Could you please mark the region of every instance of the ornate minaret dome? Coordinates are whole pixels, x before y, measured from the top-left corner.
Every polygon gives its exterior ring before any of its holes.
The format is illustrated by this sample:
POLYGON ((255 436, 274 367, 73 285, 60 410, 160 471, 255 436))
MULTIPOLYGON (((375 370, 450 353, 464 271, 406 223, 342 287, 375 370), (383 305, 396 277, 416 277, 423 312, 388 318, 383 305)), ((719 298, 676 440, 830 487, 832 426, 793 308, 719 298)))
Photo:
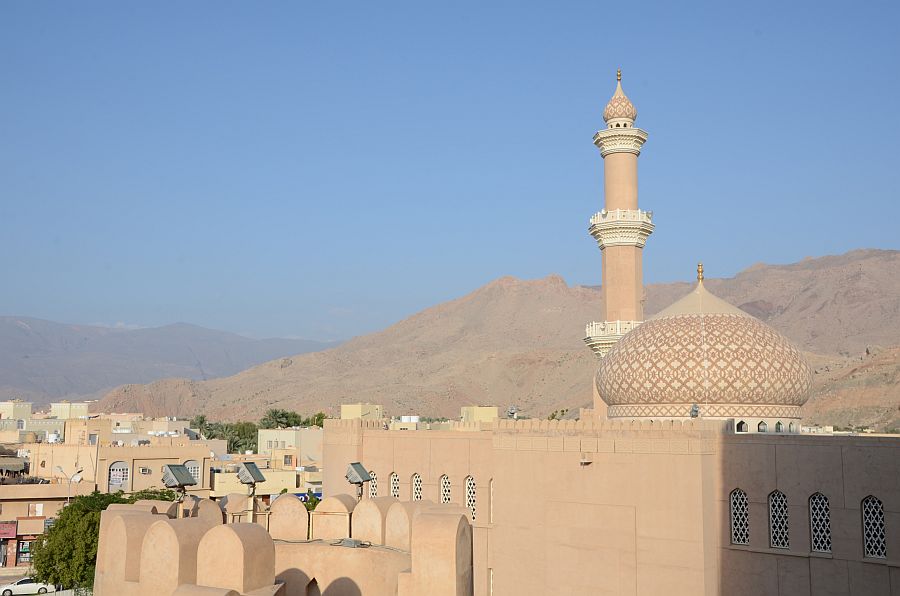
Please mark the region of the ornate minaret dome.
POLYGON ((623 91, 621 81, 621 68, 617 72, 617 86, 612 98, 610 100, 603 113, 603 118, 609 128, 632 127, 637 115, 637 111, 635 107, 623 91))

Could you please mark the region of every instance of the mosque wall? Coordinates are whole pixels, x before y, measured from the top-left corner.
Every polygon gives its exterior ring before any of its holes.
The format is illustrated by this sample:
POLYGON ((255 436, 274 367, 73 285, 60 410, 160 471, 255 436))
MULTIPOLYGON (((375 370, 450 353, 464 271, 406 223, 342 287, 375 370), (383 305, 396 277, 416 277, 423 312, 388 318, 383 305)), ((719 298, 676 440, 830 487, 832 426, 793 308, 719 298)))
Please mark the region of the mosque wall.
POLYGON ((427 480, 423 498, 440 502, 440 475, 449 475, 451 503, 466 506, 465 477, 475 479, 474 562, 475 595, 544 594, 708 594, 785 596, 790 594, 897 595, 900 584, 900 444, 896 438, 854 437, 764 433, 733 434, 733 420, 663 421, 640 420, 526 421, 497 421, 489 431, 383 431, 378 424, 353 427, 326 422, 325 469, 341 472, 325 482, 325 494, 348 490, 342 474, 348 461, 360 461, 378 476, 378 496, 389 494, 391 471, 399 474, 401 498, 410 498, 410 475, 417 473, 427 480), (871 494, 882 502, 887 555, 884 559, 863 556, 862 501, 871 494), (814 552, 811 545, 810 496, 824 494, 829 503, 832 552, 814 552), (778 489, 786 498, 788 548, 772 547, 768 497, 778 489), (730 495, 737 487, 747 494, 749 544, 732 544, 730 495), (355 443, 354 459, 347 459, 347 443, 355 443))
POLYGON ((723 515, 721 526, 722 594, 786 596, 795 594, 848 595, 900 595, 900 441, 895 437, 785 435, 761 434, 725 436, 722 447, 722 482, 717 496, 723 515), (747 544, 732 544, 731 495, 738 489, 747 495, 747 544), (864 503, 880 504, 883 523, 883 541, 879 540, 878 508, 864 507, 864 503), (866 541, 866 522, 873 522, 874 540, 866 541), (867 545, 875 550, 866 554, 867 545), (778 515, 786 510, 786 519, 778 515))

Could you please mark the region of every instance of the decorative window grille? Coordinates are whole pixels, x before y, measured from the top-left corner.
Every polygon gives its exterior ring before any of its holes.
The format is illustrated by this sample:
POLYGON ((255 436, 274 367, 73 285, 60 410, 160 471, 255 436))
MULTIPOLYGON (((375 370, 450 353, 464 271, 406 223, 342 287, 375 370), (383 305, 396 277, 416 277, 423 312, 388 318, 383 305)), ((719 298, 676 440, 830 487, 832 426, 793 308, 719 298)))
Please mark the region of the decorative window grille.
POLYGON ((184 465, 193 477, 195 481, 200 482, 201 469, 200 464, 195 460, 187 460, 184 465))
POLYGON ((369 483, 369 498, 373 498, 377 497, 377 476, 375 472, 370 470, 369 472, 371 479, 369 483))
POLYGON ((730 496, 731 544, 749 545, 749 508, 748 499, 746 493, 740 489, 735 489, 730 496))
POLYGON ((390 478, 390 494, 392 497, 399 498, 400 494, 400 489, 399 476, 395 473, 391 473, 390 478))
POLYGON ((871 495, 865 498, 862 502, 862 507, 864 550, 864 556, 871 558, 886 558, 886 546, 885 519, 882 501, 871 495))
POLYGON ((440 503, 451 503, 451 485, 449 477, 446 475, 442 475, 440 481, 440 503))
POLYGON ((763 433, 764 433, 768 431, 768 427, 766 422, 762 421, 758 423, 758 432, 763 433))
POLYGON ((811 539, 811 550, 817 552, 830 553, 832 549, 830 518, 830 508, 828 498, 821 493, 814 493, 809 500, 809 508, 811 539))
POLYGON ((773 548, 789 548, 788 508, 787 499, 784 493, 776 490, 769 495, 769 515, 770 537, 770 546, 773 548))
POLYGON ((108 483, 111 491, 125 490, 130 475, 130 471, 127 463, 119 461, 112 464, 109 470, 109 481, 108 483))
POLYGON ((476 484, 474 478, 468 475, 465 480, 465 507, 471 510, 473 521, 476 516, 476 484))
POLYGON ((417 473, 415 473, 412 478, 412 501, 421 501, 423 496, 423 487, 422 480, 421 476, 417 473))

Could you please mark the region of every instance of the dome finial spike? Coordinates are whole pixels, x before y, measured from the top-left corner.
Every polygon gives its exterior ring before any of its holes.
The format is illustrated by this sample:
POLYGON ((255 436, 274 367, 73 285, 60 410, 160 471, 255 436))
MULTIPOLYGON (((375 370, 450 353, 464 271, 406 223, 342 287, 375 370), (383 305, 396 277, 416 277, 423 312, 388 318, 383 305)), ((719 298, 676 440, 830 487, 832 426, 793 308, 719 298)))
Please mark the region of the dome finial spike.
POLYGON ((697 279, 699 283, 702 283, 704 278, 703 271, 703 265, 701 261, 697 266, 697 279))
POLYGON ((619 81, 620 82, 622 77, 621 76, 621 68, 617 69, 617 81, 619 81))

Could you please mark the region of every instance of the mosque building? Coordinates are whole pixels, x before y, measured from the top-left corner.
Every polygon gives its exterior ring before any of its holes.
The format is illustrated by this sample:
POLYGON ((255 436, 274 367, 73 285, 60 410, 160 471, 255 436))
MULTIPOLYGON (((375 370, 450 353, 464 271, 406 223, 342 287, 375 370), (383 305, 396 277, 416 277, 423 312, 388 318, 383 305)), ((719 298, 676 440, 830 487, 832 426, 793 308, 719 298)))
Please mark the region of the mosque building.
POLYGON ((637 109, 624 92, 619 71, 615 91, 603 113, 605 125, 593 138, 604 164, 604 208, 590 219, 589 230, 601 249, 604 320, 587 324, 585 341, 600 359, 593 385, 594 408, 582 410, 579 420, 496 420, 490 423, 457 423, 449 430, 390 430, 375 420, 329 420, 325 428, 325 495, 349 490, 341 473, 349 462, 361 462, 371 473, 365 496, 453 503, 467 508, 473 524, 474 595, 510 596, 527 594, 692 595, 900 595, 900 441, 895 437, 802 435, 799 410, 811 393, 811 369, 797 348, 769 326, 708 292, 700 264, 695 288, 686 296, 646 321, 643 313, 642 252, 654 225, 652 212, 639 209, 637 162, 649 133, 635 126, 637 109))
POLYGON ((224 511, 210 500, 181 505, 148 501, 110 507, 102 516, 94 594, 261 596, 443 596, 603 595, 614 596, 900 596, 900 439, 895 436, 837 436, 801 433, 800 410, 810 393, 810 369, 800 352, 775 330, 708 292, 699 266, 696 285, 688 295, 644 322, 641 251, 654 227, 651 213, 637 207, 637 159, 649 134, 633 125, 638 112, 623 91, 619 72, 616 91, 603 113, 606 126, 593 137, 604 163, 605 208, 591 218, 589 230, 602 251, 604 320, 587 324, 586 342, 600 359, 593 382, 594 408, 582 410, 578 420, 483 419, 471 412, 462 420, 428 431, 367 416, 325 421, 323 445, 323 501, 311 513, 295 496, 283 495, 264 513, 245 495, 229 495, 224 511))

